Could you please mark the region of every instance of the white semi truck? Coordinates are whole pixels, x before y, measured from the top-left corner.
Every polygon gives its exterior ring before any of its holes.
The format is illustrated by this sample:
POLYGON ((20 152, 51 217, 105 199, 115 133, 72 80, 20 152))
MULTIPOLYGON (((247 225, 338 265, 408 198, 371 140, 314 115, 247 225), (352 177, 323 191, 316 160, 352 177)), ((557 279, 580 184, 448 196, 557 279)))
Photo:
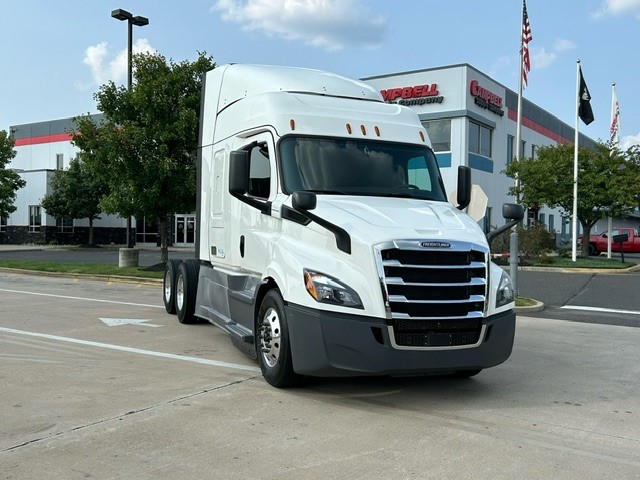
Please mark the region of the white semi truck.
MULTIPOLYGON (((457 207, 448 202, 441 175, 425 129, 411 108, 385 103, 379 93, 364 83, 317 70, 236 64, 217 67, 206 74, 203 87, 198 168, 196 258, 192 260, 167 262, 162 295, 166 309, 185 324, 204 319, 225 330, 238 348, 258 361, 265 379, 275 387, 293 386, 302 375, 333 376, 453 374, 468 377, 506 360, 511 353, 515 328, 514 293, 509 275, 490 261, 488 241, 476 222, 460 210, 468 206, 471 187, 469 168, 459 167, 457 207)), ((502 213, 514 223, 522 217, 522 207, 505 203, 502 213)))

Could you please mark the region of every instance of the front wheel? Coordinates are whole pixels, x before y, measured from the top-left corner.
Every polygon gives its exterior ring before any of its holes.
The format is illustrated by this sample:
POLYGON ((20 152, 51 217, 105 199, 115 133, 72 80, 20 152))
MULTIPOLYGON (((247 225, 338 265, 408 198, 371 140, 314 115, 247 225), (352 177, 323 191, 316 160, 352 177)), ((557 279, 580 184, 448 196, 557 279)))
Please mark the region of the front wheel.
POLYGON ((256 347, 259 364, 264 378, 272 386, 280 388, 292 386, 298 382, 300 377, 293 369, 288 327, 282 297, 276 289, 269 291, 262 301, 256 320, 256 347))

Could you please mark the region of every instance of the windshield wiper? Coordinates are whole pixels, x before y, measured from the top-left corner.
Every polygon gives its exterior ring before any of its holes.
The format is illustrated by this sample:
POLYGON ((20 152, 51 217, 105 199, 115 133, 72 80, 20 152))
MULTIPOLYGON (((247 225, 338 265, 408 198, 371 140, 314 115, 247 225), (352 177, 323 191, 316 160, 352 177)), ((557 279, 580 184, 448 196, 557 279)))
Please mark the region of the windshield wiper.
POLYGON ((349 193, 343 191, 335 190, 330 190, 310 189, 305 189, 302 191, 309 192, 318 194, 337 195, 349 195, 349 193))

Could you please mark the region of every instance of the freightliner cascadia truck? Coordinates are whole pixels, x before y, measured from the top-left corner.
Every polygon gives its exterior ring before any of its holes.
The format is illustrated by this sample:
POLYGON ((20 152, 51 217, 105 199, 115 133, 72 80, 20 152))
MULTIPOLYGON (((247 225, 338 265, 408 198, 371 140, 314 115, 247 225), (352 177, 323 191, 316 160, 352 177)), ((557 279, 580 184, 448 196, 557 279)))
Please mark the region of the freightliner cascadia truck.
MULTIPOLYGON (((235 346, 258 361, 265 380, 276 388, 293 385, 303 376, 342 376, 450 374, 467 377, 507 360, 512 350, 515 328, 514 293, 509 275, 491 262, 488 241, 478 224, 462 211, 470 202, 470 169, 459 166, 456 207, 448 201, 443 182, 427 133, 412 109, 384 102, 379 92, 364 83, 317 70, 285 67, 231 64, 211 69, 204 78, 198 155, 196 259, 167 262, 162 293, 167 312, 176 313, 181 324, 207 320, 227 332, 235 346)), ((502 214, 514 224, 522 215, 521 207, 505 203, 502 214)))

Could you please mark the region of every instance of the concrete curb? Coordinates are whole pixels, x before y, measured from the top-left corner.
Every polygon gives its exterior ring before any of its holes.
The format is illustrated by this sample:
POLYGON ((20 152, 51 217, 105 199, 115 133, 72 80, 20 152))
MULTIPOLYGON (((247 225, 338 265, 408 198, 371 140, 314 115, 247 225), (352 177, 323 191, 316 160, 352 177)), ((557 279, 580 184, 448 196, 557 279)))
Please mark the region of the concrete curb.
POLYGON ((520 313, 533 313, 537 312, 542 311, 545 307, 544 303, 533 299, 536 303, 537 304, 530 306, 525 306, 515 307, 515 311, 517 314, 520 313))
MULTIPOLYGON (((572 273, 611 274, 622 274, 633 273, 640 270, 640 264, 637 264, 628 268, 620 269, 585 268, 568 268, 550 267, 528 266, 518 266, 518 271, 548 272, 572 273)), ((509 271, 511 267, 507 266, 501 266, 504 270, 509 271)))

